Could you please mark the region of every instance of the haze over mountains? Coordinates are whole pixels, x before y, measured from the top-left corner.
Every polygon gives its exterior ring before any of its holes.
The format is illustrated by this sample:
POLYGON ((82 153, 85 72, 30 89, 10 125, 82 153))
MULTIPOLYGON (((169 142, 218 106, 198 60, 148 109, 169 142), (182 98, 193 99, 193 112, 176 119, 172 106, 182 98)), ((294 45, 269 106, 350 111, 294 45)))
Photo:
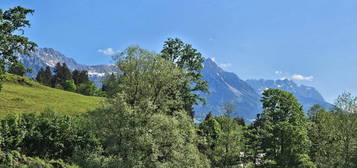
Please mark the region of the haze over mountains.
MULTIPOLYGON (((236 105, 236 112, 232 115, 242 117, 247 120, 251 120, 255 118, 257 114, 261 112, 261 102, 260 104, 261 93, 268 88, 278 88, 293 93, 304 107, 305 111, 314 104, 319 104, 327 108, 331 107, 331 105, 325 101, 321 95, 315 88, 297 84, 290 80, 257 80, 253 79, 245 81, 239 78, 236 74, 225 71, 221 68, 211 59, 206 59, 203 71, 204 80, 207 80, 209 85, 210 94, 203 94, 201 95, 207 99, 207 105, 200 105, 195 107, 196 114, 195 118, 198 120, 203 120, 207 113, 211 111, 215 115, 221 115, 222 113, 221 107, 225 103, 232 103, 236 105)), ((34 71, 27 76, 31 77, 35 77, 40 68, 47 66, 54 67, 57 62, 64 63, 72 70, 76 69, 83 70, 87 70, 91 80, 98 86, 101 86, 101 81, 106 74, 115 71, 115 65, 100 65, 90 66, 78 63, 74 59, 66 57, 58 51, 50 48, 39 48, 29 56, 24 56, 20 55, 19 59, 24 63, 27 68, 30 68, 34 71)))

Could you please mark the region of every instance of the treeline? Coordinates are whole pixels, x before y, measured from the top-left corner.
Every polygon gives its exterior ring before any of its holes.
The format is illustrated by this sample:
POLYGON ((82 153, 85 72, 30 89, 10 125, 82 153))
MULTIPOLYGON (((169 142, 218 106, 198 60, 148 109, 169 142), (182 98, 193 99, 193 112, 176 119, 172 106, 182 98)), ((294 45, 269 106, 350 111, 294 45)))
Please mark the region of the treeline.
POLYGON ((36 77, 36 80, 40 83, 47 86, 55 88, 78 93, 91 96, 104 96, 104 92, 102 92, 96 88, 92 81, 89 80, 88 73, 87 71, 81 71, 76 69, 72 73, 65 63, 61 64, 62 63, 57 63, 54 69, 54 73, 53 75, 51 69, 48 65, 45 69, 41 68, 36 77))

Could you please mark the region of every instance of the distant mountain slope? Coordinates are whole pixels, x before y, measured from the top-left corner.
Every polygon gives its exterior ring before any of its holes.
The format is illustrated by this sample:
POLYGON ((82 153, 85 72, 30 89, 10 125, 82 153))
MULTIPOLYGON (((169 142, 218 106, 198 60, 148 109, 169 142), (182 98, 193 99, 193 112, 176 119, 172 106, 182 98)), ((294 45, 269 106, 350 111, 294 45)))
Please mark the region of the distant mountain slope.
POLYGON ((51 48, 38 48, 38 49, 30 54, 30 56, 19 55, 19 59, 23 64, 24 62, 25 67, 30 68, 34 71, 26 76, 34 78, 37 74, 40 69, 44 67, 49 66, 53 69, 55 67, 56 63, 60 62, 61 63, 66 63, 68 67, 72 70, 76 69, 81 70, 87 70, 91 80, 94 81, 97 86, 102 84, 101 83, 102 78, 106 73, 110 73, 115 70, 115 66, 113 65, 98 65, 90 66, 77 63, 74 59, 65 56, 58 51, 55 50, 51 48))
POLYGON ((47 87, 42 85, 27 78, 15 75, 7 74, 5 76, 5 82, 2 89, 0 93, 0 117, 1 117, 7 114, 35 112, 42 112, 47 108, 55 111, 59 113, 68 114, 77 114, 85 112, 92 110, 100 106, 103 98, 97 97, 86 96, 75 93, 47 87))
MULTIPOLYGON (((206 59, 202 73, 203 73, 204 80, 208 81, 210 94, 203 94, 201 95, 207 99, 207 105, 203 106, 195 106, 196 115, 196 119, 203 120, 207 113, 211 111, 216 115, 222 114, 221 106, 225 103, 232 103, 236 105, 238 111, 233 115, 240 116, 248 120, 251 120, 255 118, 257 113, 261 113, 261 104, 260 100, 262 91, 267 88, 278 88, 293 93, 304 107, 305 110, 315 104, 320 104, 325 107, 332 107, 329 103, 325 102, 323 98, 317 90, 312 87, 302 85, 298 85, 292 81, 288 80, 249 80, 245 81, 239 78, 236 74, 225 71, 221 68, 211 59, 206 59)), ((91 80, 95 82, 97 86, 101 86, 101 81, 105 73, 110 73, 116 71, 115 65, 104 65, 90 66, 77 63, 74 59, 65 56, 56 50, 49 48, 39 48, 29 56, 20 56, 20 60, 24 63, 26 67, 31 68, 35 71, 27 76, 35 77, 40 68, 47 66, 54 67, 57 62, 66 63, 70 69, 88 70, 91 80)))
POLYGON ((196 113, 196 117, 198 120, 203 119, 208 112, 212 111, 216 115, 222 114, 222 110, 221 108, 224 103, 231 103, 236 105, 237 111, 234 115, 243 117, 247 119, 251 119, 255 118, 256 114, 261 111, 260 102, 259 103, 260 96, 256 92, 249 84, 242 80, 234 73, 226 72, 217 65, 214 61, 210 59, 206 59, 204 64, 203 75, 204 80, 208 81, 208 87, 211 93, 209 94, 202 94, 201 96, 205 97, 207 101, 207 105, 195 107, 196 113))
POLYGON ((304 107, 305 111, 306 111, 312 106, 316 104, 320 104, 322 106, 326 108, 330 108, 332 105, 326 102, 319 92, 315 89, 315 88, 303 85, 298 85, 291 80, 286 79, 284 80, 266 80, 262 79, 258 80, 253 79, 251 80, 247 80, 246 82, 252 86, 257 92, 261 94, 265 89, 270 88, 274 88, 283 90, 292 93, 296 96, 298 100, 304 107))
POLYGON ((330 108, 332 105, 326 102, 321 95, 315 88, 297 84, 290 80, 249 80, 245 81, 239 78, 236 74, 224 71, 215 62, 210 59, 205 60, 203 72, 204 80, 208 81, 209 89, 212 94, 204 94, 200 95, 207 99, 207 105, 195 107, 196 113, 196 117, 198 120, 202 120, 208 112, 212 111, 216 115, 222 114, 222 110, 221 108, 224 103, 232 103, 236 105, 237 111, 235 116, 240 116, 248 120, 254 119, 258 113, 262 112, 262 105, 260 101, 263 91, 268 88, 277 88, 294 94, 303 106, 305 111, 315 104, 319 104, 326 108, 330 108))

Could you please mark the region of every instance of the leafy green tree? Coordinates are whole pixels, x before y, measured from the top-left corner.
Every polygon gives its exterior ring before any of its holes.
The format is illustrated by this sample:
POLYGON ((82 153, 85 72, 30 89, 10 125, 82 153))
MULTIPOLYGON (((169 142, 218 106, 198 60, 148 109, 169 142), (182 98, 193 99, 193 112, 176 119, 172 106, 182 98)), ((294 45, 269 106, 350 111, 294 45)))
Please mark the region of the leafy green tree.
POLYGON ((77 89, 77 92, 84 95, 91 96, 102 96, 100 92, 93 83, 94 82, 88 81, 90 82, 80 84, 77 89))
POLYGON ((79 168, 76 166, 72 166, 67 164, 60 160, 46 160, 40 159, 36 157, 29 157, 24 155, 17 151, 13 151, 7 152, 0 151, 0 167, 13 168, 36 168, 40 167, 43 168, 56 168, 60 167, 71 168, 79 168))
POLYGON ((46 111, 38 116, 33 113, 19 116, 10 116, 0 120, 1 123, 0 128, 0 151, 9 152, 17 150, 22 154, 32 157, 39 157, 43 159, 59 159, 67 161, 71 160, 77 149, 92 151, 96 149, 99 144, 97 140, 87 126, 86 121, 81 117, 62 116, 50 111, 46 111))
POLYGON ((32 14, 35 10, 28 9, 18 6, 4 11, 0 8, 0 90, 1 88, 1 82, 6 66, 10 64, 17 63, 17 59, 16 54, 18 53, 23 54, 27 54, 34 49, 37 45, 33 42, 29 41, 28 38, 23 36, 24 32, 24 28, 30 26, 30 22, 26 18, 27 14, 32 14))
POLYGON ((208 93, 207 85, 207 81, 202 81, 202 75, 201 71, 203 68, 204 59, 200 52, 199 52, 189 44, 185 43, 181 40, 177 38, 170 38, 164 42, 164 46, 161 52, 161 57, 174 63, 175 63, 177 67, 185 70, 187 77, 185 78, 189 79, 185 85, 180 88, 181 92, 184 92, 185 105, 186 111, 188 111, 191 117, 194 118, 194 112, 192 106, 198 104, 197 99, 205 103, 205 99, 199 96, 198 92, 208 93))
POLYGON ((90 113, 97 128, 97 133, 104 145, 104 153, 115 160, 114 163, 120 167, 208 167, 209 165, 205 156, 198 151, 197 144, 198 139, 195 126, 192 120, 184 109, 184 103, 182 98, 182 94, 179 89, 185 81, 185 74, 182 69, 178 68, 171 62, 165 60, 153 53, 137 47, 130 47, 121 54, 122 58, 118 62, 118 67, 120 74, 117 85, 118 91, 113 99, 109 99, 109 105, 105 108, 94 111, 90 113))
POLYGON ((223 133, 222 132, 221 126, 218 122, 214 117, 211 112, 209 112, 206 117, 204 121, 199 125, 199 135, 204 139, 203 143, 199 144, 199 148, 202 153, 203 153, 211 160, 212 164, 214 164, 213 162, 215 158, 214 158, 213 154, 215 154, 213 151, 217 145, 219 136, 223 133))
POLYGON ((229 117, 225 116, 214 117, 209 113, 206 118, 199 126, 200 129, 199 134, 205 139, 205 143, 199 145, 200 150, 210 159, 212 167, 236 167, 243 162, 241 155, 243 151, 243 131, 241 126, 236 122, 229 117))
POLYGON ((9 73, 21 76, 24 76, 26 72, 27 73, 33 71, 30 69, 25 68, 23 64, 19 62, 14 62, 16 63, 11 63, 13 64, 9 65, 8 72, 9 73))
POLYGON ((248 126, 246 131, 244 132, 245 146, 245 154, 247 157, 245 161, 251 164, 255 166, 253 167, 257 167, 261 165, 263 160, 262 161, 262 156, 264 156, 265 150, 263 145, 264 141, 263 138, 269 136, 266 134, 268 134, 267 130, 263 129, 263 121, 261 115, 262 114, 257 114, 256 120, 248 126))
POLYGON ((311 161, 308 154, 311 142, 310 141, 307 134, 307 128, 308 124, 301 106, 292 94, 278 89, 269 89, 264 91, 262 100, 263 106, 263 111, 261 119, 261 129, 266 132, 262 138, 260 138, 263 151, 265 156, 264 159, 264 165, 267 167, 286 168, 291 167, 316 167, 311 161))
POLYGON ((105 78, 102 83, 103 83, 102 88, 101 90, 106 93, 107 97, 111 97, 111 98, 115 96, 117 92, 118 93, 119 92, 117 87, 118 81, 118 80, 115 74, 113 73, 106 75, 105 78))
POLYGON ((335 113, 326 110, 319 105, 314 105, 316 106, 311 107, 309 111, 309 118, 311 125, 309 129, 309 137, 312 143, 310 150, 310 156, 312 160, 316 165, 319 168, 342 167, 340 163, 342 159, 340 154, 343 153, 342 147, 339 138, 339 131, 337 124, 338 119, 335 113))
POLYGON ((224 115, 229 117, 233 117, 233 116, 236 112, 236 108, 235 104, 229 103, 224 103, 222 106, 223 113, 224 115))
POLYGON ((342 146, 341 161, 341 168, 357 167, 357 162, 355 162, 357 157, 357 120, 357 97, 356 97, 349 93, 344 93, 338 97, 335 104, 336 108, 334 110, 336 114, 337 119, 338 119, 336 124, 339 130, 338 135, 340 141, 342 146))
POLYGON ((155 109, 153 112, 158 111, 164 111, 168 114, 172 115, 178 111, 185 110, 185 97, 186 93, 180 89, 189 82, 184 72, 181 68, 177 68, 172 62, 165 60, 154 53, 138 47, 130 47, 120 54, 121 58, 118 62, 118 73, 120 73, 116 86, 119 93, 125 93, 127 96, 127 103, 133 106, 138 105, 147 100, 151 100, 155 109))
POLYGON ((73 80, 66 80, 66 81, 63 87, 64 87, 64 90, 72 92, 75 92, 77 90, 77 86, 75 84, 73 80))

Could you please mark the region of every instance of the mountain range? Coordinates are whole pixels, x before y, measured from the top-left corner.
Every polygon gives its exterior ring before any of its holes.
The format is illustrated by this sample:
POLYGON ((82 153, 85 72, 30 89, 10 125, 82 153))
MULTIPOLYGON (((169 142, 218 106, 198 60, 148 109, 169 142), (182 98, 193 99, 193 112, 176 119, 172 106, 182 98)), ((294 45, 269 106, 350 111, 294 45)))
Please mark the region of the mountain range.
MULTIPOLYGON (((305 111, 314 104, 319 104, 326 108, 330 108, 332 105, 325 101, 319 92, 315 88, 308 86, 296 84, 294 81, 286 79, 284 80, 272 80, 258 79, 242 80, 234 73, 225 71, 220 67, 216 63, 214 60, 207 58, 204 63, 204 67, 202 71, 204 80, 208 81, 209 94, 201 94, 202 97, 206 98, 206 105, 198 105, 194 107, 195 111, 195 118, 199 121, 205 118, 206 114, 211 111, 214 115, 222 115, 222 104, 229 103, 236 105, 236 112, 232 115, 242 117, 249 121, 253 120, 262 110, 262 106, 260 101, 262 92, 268 88, 278 88, 292 93, 296 96, 298 100, 303 106, 305 111)), ((51 48, 39 48, 28 56, 22 55, 18 55, 19 59, 27 68, 31 68, 33 72, 26 75, 33 78, 34 78, 40 69, 46 66, 53 68, 57 62, 66 63, 69 69, 87 70, 90 78, 97 86, 101 86, 101 81, 106 74, 116 71, 116 67, 113 65, 97 65, 91 66, 78 63, 73 59, 65 56, 58 51, 51 48)))

